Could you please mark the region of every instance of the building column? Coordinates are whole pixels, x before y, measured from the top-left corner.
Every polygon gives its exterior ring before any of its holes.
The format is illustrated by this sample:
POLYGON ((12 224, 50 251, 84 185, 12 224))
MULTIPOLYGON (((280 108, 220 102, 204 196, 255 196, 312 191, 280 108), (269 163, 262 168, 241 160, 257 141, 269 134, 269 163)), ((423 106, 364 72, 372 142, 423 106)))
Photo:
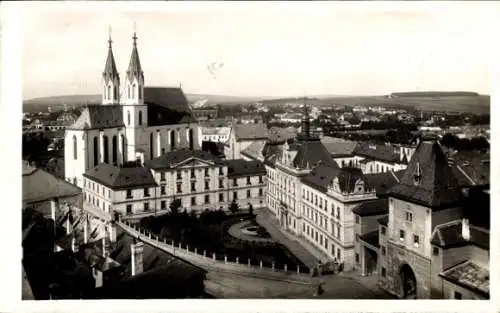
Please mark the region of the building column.
POLYGON ((104 163, 104 148, 105 150, 104 141, 104 133, 102 130, 99 134, 100 144, 100 150, 99 148, 100 154, 100 163, 104 163))
POLYGON ((156 135, 156 155, 157 157, 161 156, 161 134, 159 130, 157 130, 156 135))
POLYGON ((362 244, 360 244, 360 256, 361 266, 362 276, 367 276, 366 269, 365 252, 365 246, 362 244))

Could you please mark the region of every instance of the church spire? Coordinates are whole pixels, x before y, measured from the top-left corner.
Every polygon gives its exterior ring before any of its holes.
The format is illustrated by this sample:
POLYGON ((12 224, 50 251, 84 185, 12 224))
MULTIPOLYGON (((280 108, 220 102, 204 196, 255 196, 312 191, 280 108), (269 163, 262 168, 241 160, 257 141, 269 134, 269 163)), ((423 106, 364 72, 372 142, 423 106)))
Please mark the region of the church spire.
POLYGON ((117 79, 119 83, 119 76, 116 65, 112 49, 111 31, 111 27, 109 30, 108 49, 108 53, 105 65, 105 68, 103 72, 103 77, 106 84, 110 81, 117 79))
POLYGON ((140 79, 144 79, 137 48, 137 39, 135 27, 135 22, 134 25, 134 33, 132 38, 133 40, 133 48, 127 73, 128 78, 131 82, 135 78, 140 79))

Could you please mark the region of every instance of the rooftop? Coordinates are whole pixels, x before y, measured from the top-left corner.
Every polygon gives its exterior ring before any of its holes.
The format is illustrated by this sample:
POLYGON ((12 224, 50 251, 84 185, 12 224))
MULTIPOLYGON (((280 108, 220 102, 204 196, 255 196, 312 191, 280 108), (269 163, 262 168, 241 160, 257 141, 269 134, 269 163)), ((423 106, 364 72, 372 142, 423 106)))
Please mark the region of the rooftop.
POLYGON ((323 192, 327 192, 329 186, 331 186, 336 177, 338 179, 339 187, 342 192, 353 192, 355 185, 358 180, 362 180, 365 184, 365 189, 370 187, 363 174, 360 169, 344 167, 345 168, 332 167, 326 164, 320 164, 312 170, 310 174, 302 178, 303 183, 319 190, 323 192))
POLYGON ((199 160, 203 161, 217 164, 221 164, 222 160, 212 155, 210 152, 201 150, 180 149, 168 152, 161 156, 154 158, 151 160, 145 161, 145 166, 154 169, 163 169, 176 168, 180 164, 184 164, 190 160, 199 160))
POLYGON ((379 199, 363 201, 352 209, 353 213, 354 213, 360 216, 365 216, 378 215, 387 214, 389 209, 388 202, 388 198, 383 198, 379 199))
POLYGON ((490 287, 489 270, 471 261, 467 261, 457 265, 447 270, 439 275, 448 281, 475 292, 478 293, 487 298, 489 298, 490 287))
POLYGON ((401 157, 398 149, 391 145, 384 145, 371 143, 367 142, 364 142, 357 145, 354 149, 352 153, 359 156, 367 158, 367 159, 376 160, 388 163, 401 163, 401 157))
POLYGON ((241 154, 245 154, 244 155, 256 160, 262 160, 263 162, 264 157, 263 152, 266 145, 266 142, 260 141, 256 141, 251 143, 248 147, 241 151, 241 154))
POLYGON ((352 155, 357 144, 356 142, 328 136, 324 136, 321 141, 330 154, 334 157, 348 156, 352 155))
POLYGON ((373 186, 376 190, 376 194, 380 197, 384 197, 388 194, 390 189, 396 184, 398 183, 397 177, 395 173, 388 171, 390 172, 385 172, 368 174, 364 174, 370 186, 373 186))
POLYGON ((302 169, 311 168, 321 163, 329 166, 333 168, 337 168, 338 166, 336 162, 333 159, 331 155, 322 143, 318 140, 313 139, 305 140, 301 140, 299 139, 290 144, 286 144, 284 148, 288 147, 289 151, 295 151, 296 153, 292 163, 293 167, 302 169))
POLYGON ((248 176, 253 175, 261 175, 266 176, 266 171, 265 167, 263 163, 259 161, 247 161, 243 159, 236 159, 234 160, 225 160, 224 163, 226 163, 228 167, 228 177, 248 176))
POLYGON ((83 176, 106 186, 114 190, 118 190, 131 188, 152 187, 156 186, 156 183, 152 175, 148 169, 142 166, 124 167, 119 167, 104 163, 102 163, 84 173, 83 176))
POLYGON ((237 124, 233 126, 234 135, 237 141, 243 140, 247 140, 268 139, 269 135, 267 125, 262 123, 256 124, 237 124))
POLYGON ((489 248, 490 234, 488 230, 469 224, 470 239, 463 238, 462 233, 462 229, 463 225, 462 220, 457 220, 455 221, 437 226, 431 240, 431 244, 433 244, 445 248, 464 246, 472 244, 480 248, 488 250, 489 248))

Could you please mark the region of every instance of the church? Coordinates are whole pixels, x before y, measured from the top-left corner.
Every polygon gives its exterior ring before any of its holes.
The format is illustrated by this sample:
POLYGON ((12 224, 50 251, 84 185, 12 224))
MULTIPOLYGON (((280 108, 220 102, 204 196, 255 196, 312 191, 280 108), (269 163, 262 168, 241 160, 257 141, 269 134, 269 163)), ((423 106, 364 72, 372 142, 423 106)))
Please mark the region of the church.
POLYGON ((129 65, 122 85, 113 54, 111 35, 108 41, 108 53, 102 77, 102 104, 85 106, 74 124, 66 129, 65 136, 65 179, 79 187, 83 187, 83 174, 100 163, 104 163, 120 167, 128 162, 137 160, 146 161, 178 149, 186 149, 195 150, 200 148, 197 122, 192 113, 185 95, 181 88, 151 87, 145 87, 145 78, 139 56, 136 33, 134 31, 132 50, 129 65))

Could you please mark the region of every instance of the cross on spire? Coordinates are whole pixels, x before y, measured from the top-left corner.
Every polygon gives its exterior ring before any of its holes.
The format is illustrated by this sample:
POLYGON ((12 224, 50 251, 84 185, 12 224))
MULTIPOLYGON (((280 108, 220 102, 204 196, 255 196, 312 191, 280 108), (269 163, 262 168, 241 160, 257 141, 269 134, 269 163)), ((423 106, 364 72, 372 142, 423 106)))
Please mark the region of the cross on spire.
POLYGON ((136 32, 136 23, 134 20, 134 31, 133 35, 132 39, 133 37, 133 43, 135 47, 137 39, 136 32))
POLYGON ((109 37, 108 39, 109 47, 110 49, 112 45, 111 32, 111 26, 109 26, 109 37))

